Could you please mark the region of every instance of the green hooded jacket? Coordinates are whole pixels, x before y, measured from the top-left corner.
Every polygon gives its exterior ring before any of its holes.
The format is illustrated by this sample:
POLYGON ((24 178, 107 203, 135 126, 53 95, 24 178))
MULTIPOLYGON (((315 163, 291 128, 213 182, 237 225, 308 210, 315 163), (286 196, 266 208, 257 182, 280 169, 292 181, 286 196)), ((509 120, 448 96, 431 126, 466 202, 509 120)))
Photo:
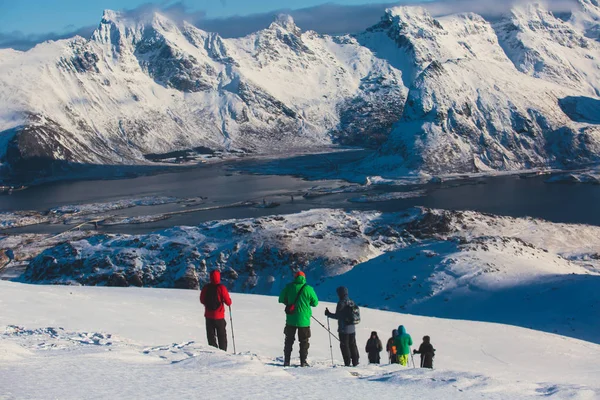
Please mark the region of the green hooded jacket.
POLYGON ((406 331, 405 327, 401 325, 398 329, 398 336, 394 339, 394 343, 396 347, 398 355, 406 355, 410 354, 410 348, 413 344, 412 338, 406 331))
MULTIPOLYGON (((309 327, 310 325, 312 315, 312 311, 311 307, 316 307, 318 304, 318 298, 312 286, 306 285, 298 299, 296 306, 295 314, 286 315, 286 323, 288 326, 301 327, 309 327)), ((296 277, 294 281, 286 286, 282 291, 279 297, 279 303, 288 305, 293 303, 298 293, 303 285, 306 284, 306 278, 300 275, 296 277)))

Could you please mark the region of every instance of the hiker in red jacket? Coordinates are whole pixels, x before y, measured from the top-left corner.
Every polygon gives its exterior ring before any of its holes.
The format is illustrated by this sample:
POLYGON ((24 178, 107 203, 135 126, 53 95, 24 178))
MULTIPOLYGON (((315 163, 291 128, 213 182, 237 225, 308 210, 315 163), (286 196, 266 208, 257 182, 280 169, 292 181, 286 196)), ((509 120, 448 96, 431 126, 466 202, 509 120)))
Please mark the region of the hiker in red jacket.
POLYGON ((208 342, 210 346, 217 347, 225 351, 227 350, 227 339, 225 315, 225 309, 224 305, 231 306, 232 302, 227 289, 221 282, 220 272, 217 270, 213 270, 210 275, 211 282, 203 287, 200 296, 200 301, 205 307, 206 330, 208 342), (218 339, 218 347, 217 344, 217 337, 218 339))

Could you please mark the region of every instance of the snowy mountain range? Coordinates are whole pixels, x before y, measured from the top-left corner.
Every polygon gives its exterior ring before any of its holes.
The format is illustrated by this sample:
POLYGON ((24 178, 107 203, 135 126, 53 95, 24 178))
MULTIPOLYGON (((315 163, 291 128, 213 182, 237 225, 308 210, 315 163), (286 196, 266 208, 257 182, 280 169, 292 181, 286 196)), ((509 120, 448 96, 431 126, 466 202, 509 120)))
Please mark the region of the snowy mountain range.
POLYGON ((10 49, 0 50, 0 159, 3 175, 42 170, 61 164, 146 164, 149 157, 181 150, 274 153, 339 144, 381 147, 378 153, 360 166, 386 174, 409 172, 446 173, 579 165, 600 161, 600 22, 600 8, 596 0, 578 0, 572 13, 555 15, 539 4, 520 5, 501 17, 487 18, 471 13, 434 18, 422 7, 400 7, 387 10, 381 21, 365 32, 337 37, 302 31, 289 16, 281 15, 268 28, 242 38, 225 39, 185 23, 178 24, 159 14, 133 19, 118 12, 106 11, 92 37, 42 43, 26 53, 10 49))

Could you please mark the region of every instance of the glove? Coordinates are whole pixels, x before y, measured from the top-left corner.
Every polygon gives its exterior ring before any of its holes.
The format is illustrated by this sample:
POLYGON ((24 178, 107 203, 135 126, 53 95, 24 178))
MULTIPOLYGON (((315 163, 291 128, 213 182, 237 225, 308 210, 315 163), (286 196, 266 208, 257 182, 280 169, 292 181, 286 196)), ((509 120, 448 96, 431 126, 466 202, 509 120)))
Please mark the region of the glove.
POLYGON ((325 316, 329 317, 331 314, 329 310, 328 309, 327 307, 325 311, 325 316))
POLYGON ((417 354, 417 350, 415 348, 413 351, 413 354, 417 354))

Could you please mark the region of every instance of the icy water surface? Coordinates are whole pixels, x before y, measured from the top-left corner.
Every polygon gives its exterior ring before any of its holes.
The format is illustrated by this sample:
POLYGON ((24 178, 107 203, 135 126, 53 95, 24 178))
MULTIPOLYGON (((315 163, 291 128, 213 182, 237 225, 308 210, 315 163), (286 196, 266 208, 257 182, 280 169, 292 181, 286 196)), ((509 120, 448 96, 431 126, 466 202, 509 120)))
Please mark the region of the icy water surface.
MULTIPOLYGON (((112 213, 125 216, 152 215, 203 207, 225 207, 172 216, 168 219, 139 225, 122 225, 99 227, 102 231, 139 233, 181 225, 194 225, 211 220, 252 217, 276 214, 287 214, 315 208, 338 208, 364 210, 400 211, 413 206, 423 206, 435 208, 471 210, 520 217, 530 216, 556 222, 600 224, 600 186, 583 184, 548 184, 543 182, 549 177, 544 176, 522 179, 518 176, 471 179, 435 185, 375 185, 334 190, 342 193, 326 194, 322 188, 331 189, 351 185, 339 180, 318 180, 308 181, 293 175, 259 175, 248 171, 272 172, 278 170, 291 174, 327 177, 343 164, 347 165, 364 156, 364 151, 308 156, 274 161, 251 161, 217 164, 170 173, 119 180, 95 180, 51 183, 6 196, 0 196, 0 211, 34 210, 43 211, 63 205, 109 202, 124 199, 151 196, 171 196, 184 199, 206 197, 200 205, 169 204, 130 208, 112 213), (247 201, 255 202, 253 206, 231 207, 226 206, 247 201), (263 198, 266 203, 279 203, 276 208, 263 207, 263 198), (303 197, 307 192, 318 194, 303 197)), ((58 232, 66 230, 65 225, 35 225, 4 232, 58 232)))

